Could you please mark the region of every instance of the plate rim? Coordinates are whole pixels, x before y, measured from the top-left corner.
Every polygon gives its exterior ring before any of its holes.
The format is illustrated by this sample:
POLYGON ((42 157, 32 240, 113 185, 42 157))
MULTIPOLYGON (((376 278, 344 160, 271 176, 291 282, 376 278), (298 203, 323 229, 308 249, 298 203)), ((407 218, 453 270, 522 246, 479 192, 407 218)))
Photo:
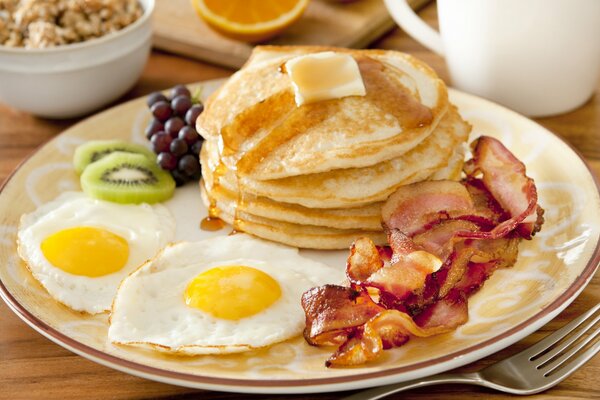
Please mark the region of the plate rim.
MULTIPOLYGON (((254 393, 306 393, 320 391, 349 390, 350 386, 340 386, 346 383, 365 384, 361 387, 373 386, 380 383, 367 384, 373 379, 394 377, 404 373, 422 370, 436 365, 447 364, 462 357, 463 362, 440 370, 447 370, 474 361, 467 356, 504 341, 517 337, 515 341, 505 344, 504 348, 519 340, 519 333, 541 321, 553 313, 557 314, 569 305, 591 280, 600 264, 600 238, 584 269, 567 289, 552 302, 521 323, 487 340, 443 356, 404 366, 350 375, 302 379, 250 379, 217 377, 170 370, 156 367, 125 359, 92 347, 78 341, 59 331, 40 319, 20 304, 0 278, 0 296, 11 311, 32 328, 55 343, 83 357, 108 367, 145 378, 182 386, 215 390, 254 393), (304 390, 312 388, 317 390, 304 390)), ((531 122, 559 141, 575 154, 583 164, 594 182, 597 193, 600 197, 600 181, 580 151, 575 148, 561 137, 535 121, 503 106, 483 98, 449 88, 449 95, 463 96, 473 101, 482 102, 487 106, 496 107, 517 117, 531 122)), ((0 185, 0 196, 19 170, 43 148, 52 144, 60 136, 90 119, 139 100, 142 96, 109 108, 99 113, 91 115, 41 144, 23 159, 0 185)), ((191 83, 190 85, 205 84, 216 84, 227 79, 219 78, 191 83)))

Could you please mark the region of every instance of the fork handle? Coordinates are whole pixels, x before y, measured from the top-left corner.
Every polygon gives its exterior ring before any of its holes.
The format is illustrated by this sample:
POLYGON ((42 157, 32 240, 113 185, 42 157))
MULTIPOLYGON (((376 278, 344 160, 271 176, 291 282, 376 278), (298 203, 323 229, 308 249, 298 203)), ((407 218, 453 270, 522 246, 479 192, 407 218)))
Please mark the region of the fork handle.
POLYGON ((364 390, 347 397, 345 397, 341 400, 377 400, 397 392, 417 388, 434 385, 456 383, 478 385, 482 385, 483 381, 478 373, 444 373, 420 379, 382 386, 376 387, 370 389, 364 390))

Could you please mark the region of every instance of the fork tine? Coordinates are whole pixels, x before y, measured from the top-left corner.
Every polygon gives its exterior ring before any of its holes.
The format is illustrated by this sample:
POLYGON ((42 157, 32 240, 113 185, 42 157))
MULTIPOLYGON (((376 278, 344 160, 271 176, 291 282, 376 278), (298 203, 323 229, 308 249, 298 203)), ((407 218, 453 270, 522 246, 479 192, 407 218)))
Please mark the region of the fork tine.
MULTIPOLYGON (((548 377, 551 381, 553 386, 557 384, 565 379, 584 364, 595 355, 600 351, 600 341, 599 341, 575 358, 571 360, 565 365, 557 371, 548 377)), ((544 375, 545 377, 548 375, 544 375)))
MULTIPOLYGON (((592 333, 568 351, 556 359, 551 361, 546 365, 541 368, 538 367, 542 373, 543 371, 545 376, 551 375, 553 371, 554 371, 567 361, 589 343, 599 335, 600 331, 600 326, 592 333)), ((598 343, 594 344, 597 345, 598 343)))
MULTIPOLYGON (((586 323, 585 325, 581 326, 579 330, 558 346, 552 349, 547 353, 538 358, 532 358, 532 362, 534 360, 538 368, 538 369, 542 366, 547 363, 570 346, 594 326, 600 319, 600 314, 593 319, 586 323)), ((593 335, 595 336, 598 332, 593 335)))
POLYGON ((597 305, 558 330, 542 339, 534 345, 518 354, 519 355, 529 355, 529 359, 532 359, 562 339, 600 309, 600 302, 597 305))

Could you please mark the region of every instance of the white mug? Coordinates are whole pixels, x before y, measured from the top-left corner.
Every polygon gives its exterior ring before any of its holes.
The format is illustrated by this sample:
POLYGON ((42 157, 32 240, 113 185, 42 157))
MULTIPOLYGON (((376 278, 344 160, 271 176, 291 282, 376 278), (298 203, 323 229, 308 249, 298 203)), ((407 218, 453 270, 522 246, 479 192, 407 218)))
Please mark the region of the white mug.
POLYGON ((595 92, 600 74, 600 0, 437 0, 440 33, 436 32, 418 17, 404 0, 384 0, 390 13, 403 30, 429 49, 445 57, 453 84, 457 88, 495 101, 530 116, 546 116, 569 111, 583 104, 595 92))

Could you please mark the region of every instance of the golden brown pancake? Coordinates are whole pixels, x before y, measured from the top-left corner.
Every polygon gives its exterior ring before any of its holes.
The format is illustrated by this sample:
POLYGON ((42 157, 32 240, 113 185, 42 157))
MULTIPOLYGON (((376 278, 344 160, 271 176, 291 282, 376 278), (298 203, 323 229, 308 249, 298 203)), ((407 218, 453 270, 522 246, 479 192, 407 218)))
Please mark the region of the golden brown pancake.
MULTIPOLYGON (((320 226, 295 224, 252 215, 247 213, 228 208, 223 204, 217 201, 215 205, 219 208, 218 217, 234 227, 238 231, 245 232, 269 240, 300 248, 325 249, 344 249, 349 247, 356 238, 363 236, 368 237, 376 243, 381 244, 387 243, 383 231, 377 231, 346 229, 339 229, 320 226)), ((202 186, 201 190, 203 199, 207 203, 209 202, 206 192, 202 186)))
MULTIPOLYGON (((220 178, 220 184, 231 192, 238 193, 240 184, 243 188, 243 192, 272 199, 278 202, 292 203, 315 208, 332 208, 357 207, 376 202, 383 201, 400 186, 424 180, 441 169, 446 168, 455 149, 468 138, 470 126, 462 120, 455 109, 451 108, 433 133, 416 147, 399 157, 370 166, 361 168, 339 169, 313 174, 300 175, 286 178, 270 180, 255 180, 249 177, 238 177, 224 165, 220 166, 224 171, 220 178)), ((220 164, 216 141, 208 140, 203 147, 201 157, 203 168, 203 175, 209 186, 213 185, 212 171, 220 164)), ((463 168, 461 163, 451 168, 463 168)))
MULTIPOLYGON (((371 203, 365 206, 350 208, 325 209, 321 208, 310 208, 295 204, 278 202, 265 197, 232 192, 221 185, 211 190, 211 197, 224 208, 234 210, 237 206, 238 210, 255 216, 302 225, 311 225, 329 227, 341 229, 368 230, 378 231, 382 229, 381 224, 381 207, 383 202, 371 203)), ((204 179, 201 183, 203 190, 208 190, 204 179)))
POLYGON ((446 87, 430 68, 415 58, 399 52, 378 50, 356 50, 314 47, 296 47, 291 54, 286 47, 262 47, 258 46, 244 68, 232 76, 223 87, 207 100, 206 109, 197 121, 197 130, 208 140, 219 140, 221 145, 220 154, 225 164, 242 176, 248 176, 257 180, 274 179, 321 172, 342 168, 357 168, 372 165, 397 157, 413 148, 430 134, 446 112, 448 105, 446 87), (356 59, 367 90, 367 96, 353 96, 296 106, 290 79, 280 68, 287 60, 298 55, 328 50, 349 53, 356 59))

